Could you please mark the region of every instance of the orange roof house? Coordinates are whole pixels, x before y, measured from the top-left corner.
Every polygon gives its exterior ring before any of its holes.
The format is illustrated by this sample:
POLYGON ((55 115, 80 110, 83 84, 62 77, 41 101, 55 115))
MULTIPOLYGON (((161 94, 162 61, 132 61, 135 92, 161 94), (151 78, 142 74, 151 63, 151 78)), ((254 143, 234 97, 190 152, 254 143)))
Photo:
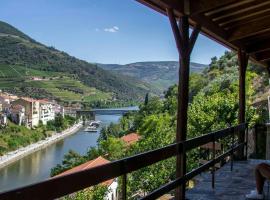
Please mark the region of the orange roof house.
MULTIPOLYGON (((73 168, 66 171, 55 176, 53 177, 57 177, 66 175, 74 173, 85 170, 89 169, 106 164, 111 162, 108 160, 107 160, 101 156, 100 156, 95 159, 89 161, 73 168)), ((111 179, 101 183, 106 186, 110 186, 113 183, 114 179, 111 179)))
POLYGON ((139 134, 135 133, 131 133, 122 137, 121 138, 122 142, 123 141, 128 145, 130 145, 136 143, 141 137, 139 134))

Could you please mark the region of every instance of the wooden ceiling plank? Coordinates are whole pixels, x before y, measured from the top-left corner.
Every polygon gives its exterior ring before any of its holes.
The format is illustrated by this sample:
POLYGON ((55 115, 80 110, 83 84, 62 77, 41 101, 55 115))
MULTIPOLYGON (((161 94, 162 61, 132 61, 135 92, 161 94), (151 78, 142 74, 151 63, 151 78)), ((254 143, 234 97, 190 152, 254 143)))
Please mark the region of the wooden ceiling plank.
POLYGON ((270 3, 269 1, 261 0, 251 0, 251 2, 248 2, 244 4, 242 4, 233 8, 221 11, 222 12, 217 12, 214 14, 209 16, 215 21, 222 20, 224 18, 231 17, 229 16, 236 15, 242 13, 246 13, 246 12, 255 8, 265 6, 263 5, 268 5, 270 3))
MULTIPOLYGON (((223 12, 227 13, 228 10, 242 5, 247 3, 257 1, 255 0, 239 0, 237 1, 227 2, 227 4, 221 5, 222 6, 212 8, 212 10, 207 12, 205 10, 205 15, 207 16, 211 16, 215 14, 217 14, 221 12, 223 12)), ((220 0, 220 4, 223 3, 223 2, 224 1, 220 0)))
POLYGON ((270 30, 270 19, 269 17, 262 20, 253 22, 242 26, 234 30, 231 34, 228 40, 231 42, 232 41, 238 40, 243 38, 251 36, 262 33, 266 32, 270 30))
POLYGON ((264 13, 270 10, 270 1, 268 2, 262 6, 255 7, 251 9, 248 9, 248 11, 242 11, 226 17, 222 18, 218 20, 212 20, 215 22, 219 24, 223 24, 230 23, 230 22, 239 20, 244 19, 250 16, 255 16, 259 14, 264 13))
POLYGON ((266 13, 261 13, 255 16, 250 16, 246 18, 243 20, 233 21, 229 23, 227 23, 224 25, 219 24, 219 26, 223 27, 225 30, 234 29, 240 26, 242 26, 249 23, 261 20, 265 20, 263 19, 270 17, 270 8, 269 11, 265 12, 266 13))
MULTIPOLYGON (((190 3, 190 11, 191 15, 195 15, 201 13, 202 13, 215 9, 223 7, 223 8, 227 6, 232 6, 232 4, 239 3, 239 0, 210 0, 212 1, 206 0, 191 0, 190 3)), ((241 0, 241 4, 242 2, 243 1, 248 1, 246 0, 241 0)), ((249 1, 251 0, 247 0, 249 1)))
POLYGON ((256 60, 258 60, 262 62, 263 60, 263 62, 268 61, 270 60, 270 50, 268 50, 266 51, 260 52, 255 54, 256 60))
POLYGON ((261 42, 256 42, 249 44, 246 48, 247 53, 254 53, 267 50, 270 50, 270 37, 269 39, 260 41, 261 42))

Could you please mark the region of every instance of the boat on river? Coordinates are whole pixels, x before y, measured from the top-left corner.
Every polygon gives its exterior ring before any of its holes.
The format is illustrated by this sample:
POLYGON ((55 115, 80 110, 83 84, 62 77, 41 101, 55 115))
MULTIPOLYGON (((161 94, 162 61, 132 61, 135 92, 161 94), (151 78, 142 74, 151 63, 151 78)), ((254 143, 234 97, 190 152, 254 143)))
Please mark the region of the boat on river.
POLYGON ((84 131, 87 132, 97 132, 99 127, 100 127, 101 121, 90 121, 89 125, 86 127, 84 131))

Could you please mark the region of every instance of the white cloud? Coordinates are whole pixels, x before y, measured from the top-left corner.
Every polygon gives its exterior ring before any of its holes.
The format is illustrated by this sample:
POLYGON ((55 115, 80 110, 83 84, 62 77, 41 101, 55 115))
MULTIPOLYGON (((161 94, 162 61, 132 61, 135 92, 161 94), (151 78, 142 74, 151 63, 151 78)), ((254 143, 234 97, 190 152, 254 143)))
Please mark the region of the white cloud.
POLYGON ((106 32, 115 33, 119 31, 119 27, 115 26, 111 27, 113 28, 105 28, 104 31, 106 32))

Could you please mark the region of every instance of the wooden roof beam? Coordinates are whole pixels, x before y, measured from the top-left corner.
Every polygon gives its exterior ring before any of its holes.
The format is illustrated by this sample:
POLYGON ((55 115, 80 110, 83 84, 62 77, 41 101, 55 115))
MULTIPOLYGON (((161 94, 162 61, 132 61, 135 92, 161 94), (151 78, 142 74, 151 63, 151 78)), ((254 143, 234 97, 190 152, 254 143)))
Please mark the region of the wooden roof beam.
POLYGON ((176 11, 179 16, 184 10, 183 1, 173 0, 135 0, 153 9, 166 15, 166 8, 169 8, 174 10, 175 13, 176 11), (157 9, 158 8, 160 9, 157 9))
POLYGON ((250 15, 246 17, 243 17, 245 18, 240 20, 239 18, 235 20, 233 20, 229 22, 227 22, 223 24, 218 24, 226 30, 233 29, 233 28, 235 29, 236 28, 244 25, 255 21, 263 20, 268 17, 270 17, 270 10, 265 12, 254 16, 255 15, 250 15))
MULTIPOLYGON (((210 0, 212 1, 206 0, 192 0, 194 1, 190 1, 190 11, 191 15, 192 15, 196 14, 201 13, 212 10, 213 9, 221 8, 221 7, 225 8, 225 7, 238 2, 239 4, 239 0, 210 0)), ((243 0, 245 1, 247 0, 243 0)))
POLYGON ((240 27, 236 29, 231 34, 228 40, 231 42, 234 41, 238 40, 255 35, 263 33, 270 31, 270 17, 268 17, 263 20, 259 21, 255 21, 240 27))
MULTIPOLYGON (((237 21, 243 20, 244 22, 247 19, 253 18, 254 19, 261 16, 266 16, 267 14, 270 10, 270 8, 266 8, 266 10, 264 5, 264 8, 260 7, 257 8, 252 10, 248 13, 241 13, 224 18, 220 19, 222 20, 217 20, 216 23, 217 23, 222 27, 227 25, 228 24, 232 24, 237 21)), ((269 3, 270 6, 270 2, 266 2, 269 3)))
POLYGON ((260 41, 253 44, 253 43, 247 46, 246 49, 247 53, 254 53, 262 51, 269 50, 270 48, 270 37, 269 39, 260 41))
POLYGON ((221 21, 225 18, 224 22, 226 19, 231 17, 235 15, 238 15, 242 13, 247 14, 248 14, 250 10, 251 13, 251 10, 258 8, 260 8, 270 3, 270 2, 263 0, 249 0, 251 1, 242 4, 238 6, 236 6, 228 10, 224 10, 211 15, 211 17, 213 20, 214 21, 221 21))
POLYGON ((268 50, 266 51, 260 52, 255 54, 256 60, 261 61, 259 62, 269 61, 270 59, 270 50, 268 50))

